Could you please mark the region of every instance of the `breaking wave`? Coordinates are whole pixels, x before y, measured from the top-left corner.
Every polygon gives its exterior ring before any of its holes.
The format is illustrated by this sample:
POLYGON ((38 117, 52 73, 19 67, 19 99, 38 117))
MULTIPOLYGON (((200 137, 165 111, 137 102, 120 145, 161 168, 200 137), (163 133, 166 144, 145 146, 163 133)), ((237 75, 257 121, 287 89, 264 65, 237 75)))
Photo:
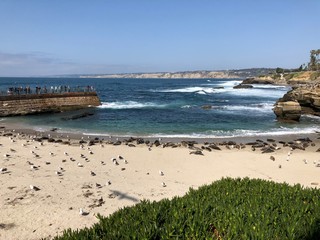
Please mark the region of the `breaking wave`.
POLYGON ((168 106, 166 105, 161 105, 154 103, 150 102, 142 103, 134 101, 125 101, 121 102, 102 102, 102 106, 98 106, 98 108, 105 109, 134 109, 151 108, 164 108, 168 106))

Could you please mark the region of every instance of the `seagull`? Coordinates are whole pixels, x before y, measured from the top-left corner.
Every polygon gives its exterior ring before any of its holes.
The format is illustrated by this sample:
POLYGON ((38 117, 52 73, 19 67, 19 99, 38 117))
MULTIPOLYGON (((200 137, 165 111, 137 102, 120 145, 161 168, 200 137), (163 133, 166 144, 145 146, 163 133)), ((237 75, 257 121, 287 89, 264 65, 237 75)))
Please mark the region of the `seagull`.
POLYGON ((59 166, 58 168, 60 172, 61 170, 63 173, 64 169, 63 168, 59 166))
POLYGON ((31 170, 38 170, 38 168, 39 167, 32 165, 30 166, 31 170))
POLYGON ((85 158, 84 154, 80 154, 81 159, 82 158, 85 158))
POLYGON ((47 161, 45 163, 46 165, 50 165, 51 163, 47 161))
POLYGON ((273 161, 275 161, 275 157, 274 156, 270 156, 270 159, 273 161))
POLYGON ((0 173, 3 173, 7 171, 7 168, 0 168, 0 173))
POLYGON ((100 164, 105 165, 105 162, 103 161, 100 162, 102 163, 100 164))
POLYGON ((120 165, 119 164, 116 160, 112 162, 116 165, 120 165))
POLYGON ((40 144, 38 145, 43 146, 43 143, 41 142, 38 143, 40 144))
POLYGON ((4 154, 4 157, 9 157, 11 155, 8 154, 4 154))
POLYGON ((83 166, 80 162, 76 165, 78 165, 78 167, 83 167, 83 166))
POLYGON ((27 145, 23 143, 20 145, 24 147, 27 145))
POLYGON ((124 163, 127 164, 128 164, 128 162, 125 158, 124 160, 124 163))
POLYGON ((162 187, 166 187, 166 185, 163 181, 162 183, 162 187))
POLYGON ((68 156, 68 153, 66 152, 64 152, 64 155, 68 156))
POLYGON ((160 177, 161 176, 165 175, 164 174, 163 171, 159 170, 160 177))
POLYGON ((86 215, 88 215, 87 211, 86 213, 81 207, 79 210, 79 214, 83 216, 86 215))
POLYGON ((89 154, 93 154, 93 152, 91 151, 89 151, 89 154))
POLYGON ((118 155, 118 157, 121 161, 123 158, 121 155, 118 155))
POLYGON ((109 179, 106 184, 107 185, 111 185, 111 181, 109 179))
POLYGON ((53 156, 55 154, 53 152, 49 152, 49 155, 53 156))
POLYGON ((74 160, 71 156, 70 159, 71 161, 75 161, 75 158, 74 160))
POLYGON ((34 149, 37 149, 37 146, 34 146, 34 149))
POLYGON ((59 176, 63 175, 62 174, 61 172, 57 171, 55 171, 55 174, 59 176))
POLYGON ((90 171, 91 176, 95 176, 96 174, 92 171, 90 171))
POLYGON ((112 162, 116 161, 116 158, 111 158, 111 161, 114 161, 112 162))
POLYGON ((99 188, 103 187, 102 186, 101 184, 97 183, 96 182, 96 187, 99 188))
POLYGON ((29 161, 26 162, 30 165, 33 165, 33 163, 29 161))
POLYGON ((30 185, 30 189, 35 191, 39 191, 40 189, 40 188, 36 186, 30 185))

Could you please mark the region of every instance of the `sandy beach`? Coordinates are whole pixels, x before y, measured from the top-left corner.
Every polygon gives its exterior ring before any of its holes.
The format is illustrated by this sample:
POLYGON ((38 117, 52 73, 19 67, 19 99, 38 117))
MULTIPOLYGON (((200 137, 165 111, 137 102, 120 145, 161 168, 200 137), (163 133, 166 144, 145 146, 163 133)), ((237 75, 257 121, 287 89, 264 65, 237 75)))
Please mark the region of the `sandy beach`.
POLYGON ((266 146, 273 146, 275 152, 267 153, 262 153, 260 148, 253 148, 249 145, 239 144, 245 142, 251 142, 258 137, 244 140, 236 139, 236 144, 220 144, 231 139, 209 140, 212 146, 213 141, 221 150, 208 149, 210 144, 206 143, 190 144, 165 144, 169 140, 160 140, 159 146, 144 143, 139 145, 136 141, 128 142, 122 141, 120 145, 113 145, 117 140, 103 139, 93 141, 95 137, 83 136, 83 144, 79 143, 81 136, 71 138, 57 133, 41 133, 21 131, 13 131, 3 127, 0 136, 1 169, 0 176, 1 189, 0 196, 0 239, 31 239, 50 238, 62 233, 64 229, 70 228, 74 229, 88 227, 97 222, 96 214, 108 215, 125 206, 134 205, 143 199, 158 200, 175 196, 182 196, 191 188, 197 188, 202 185, 210 183, 223 177, 243 177, 258 178, 291 184, 301 184, 306 187, 320 187, 320 153, 316 151, 320 148, 319 135, 315 134, 310 138, 313 142, 295 141, 302 136, 287 136, 275 138, 275 143, 271 140, 262 139, 266 146), (292 144, 303 146, 304 150, 296 148, 292 150, 292 144), (278 143, 282 141, 293 142, 288 144, 278 143), (86 214, 79 214, 80 207, 86 214), (201 151, 203 155, 192 154, 201 151))

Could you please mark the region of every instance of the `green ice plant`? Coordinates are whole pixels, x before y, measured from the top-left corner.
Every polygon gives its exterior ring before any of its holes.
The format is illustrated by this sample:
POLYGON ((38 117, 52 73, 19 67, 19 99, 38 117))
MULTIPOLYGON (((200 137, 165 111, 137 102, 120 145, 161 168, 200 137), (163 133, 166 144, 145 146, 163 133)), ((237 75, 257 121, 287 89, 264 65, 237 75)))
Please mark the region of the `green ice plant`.
POLYGON ((79 230, 66 230, 61 236, 57 236, 55 240, 62 239, 320 239, 320 189, 304 188, 300 185, 291 186, 287 184, 248 178, 239 179, 224 178, 209 185, 203 186, 196 190, 192 189, 183 197, 175 197, 171 200, 165 199, 158 202, 152 202, 144 200, 132 207, 124 207, 108 217, 98 216, 99 222, 91 227, 79 230))

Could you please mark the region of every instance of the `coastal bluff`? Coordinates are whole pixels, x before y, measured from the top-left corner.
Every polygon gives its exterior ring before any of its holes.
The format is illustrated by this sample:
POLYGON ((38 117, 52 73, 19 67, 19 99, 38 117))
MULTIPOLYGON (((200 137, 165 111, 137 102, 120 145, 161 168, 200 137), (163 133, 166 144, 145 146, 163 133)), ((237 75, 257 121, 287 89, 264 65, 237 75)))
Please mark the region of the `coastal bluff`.
POLYGON ((34 94, 12 95, 0 96, 0 117, 14 116, 19 115, 24 115, 40 113, 59 112, 97 106, 102 105, 98 97, 96 92, 69 92, 67 93, 54 93, 34 94))

